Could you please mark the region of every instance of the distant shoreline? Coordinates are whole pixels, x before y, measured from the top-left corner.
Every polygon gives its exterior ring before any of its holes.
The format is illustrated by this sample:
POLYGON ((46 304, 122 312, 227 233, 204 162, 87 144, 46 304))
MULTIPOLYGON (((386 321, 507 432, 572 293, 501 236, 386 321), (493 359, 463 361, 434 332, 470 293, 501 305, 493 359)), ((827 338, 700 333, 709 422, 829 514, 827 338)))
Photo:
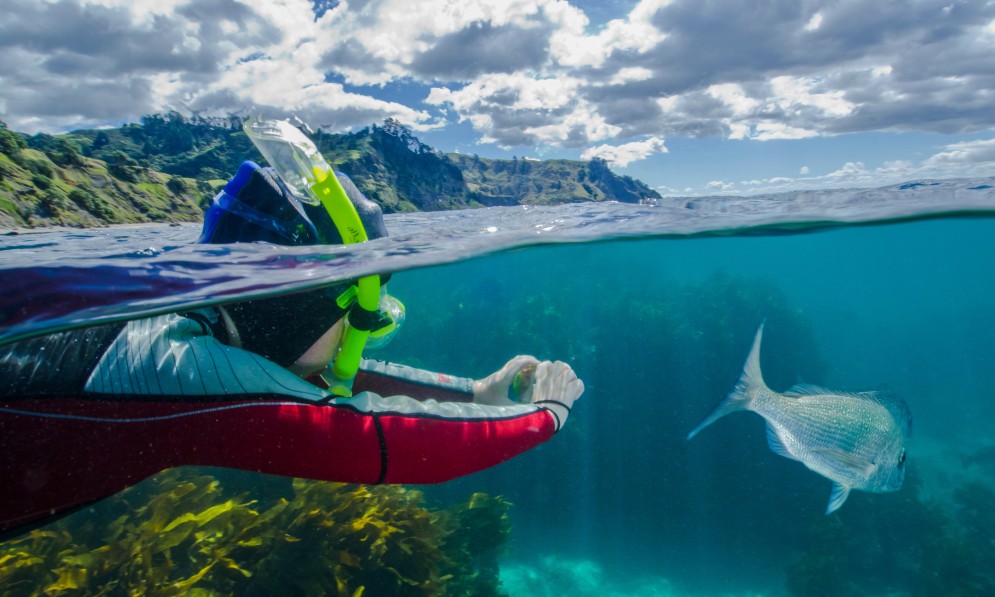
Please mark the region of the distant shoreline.
POLYGON ((85 230, 119 229, 126 228, 135 228, 153 226, 171 226, 178 227, 189 224, 199 224, 202 222, 192 220, 183 222, 152 222, 109 224, 94 226, 63 226, 59 225, 49 226, 41 226, 29 228, 21 227, 9 228, 0 226, 0 236, 17 236, 48 232, 69 232, 85 230))

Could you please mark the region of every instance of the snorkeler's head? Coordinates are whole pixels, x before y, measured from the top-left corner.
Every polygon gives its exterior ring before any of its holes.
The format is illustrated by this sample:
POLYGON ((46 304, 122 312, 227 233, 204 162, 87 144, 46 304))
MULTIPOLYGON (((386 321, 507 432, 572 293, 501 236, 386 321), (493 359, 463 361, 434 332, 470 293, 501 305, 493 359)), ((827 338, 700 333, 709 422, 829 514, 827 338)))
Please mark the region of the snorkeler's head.
MULTIPOLYGON (((343 239, 324 206, 311 204, 298 199, 272 168, 262 168, 252 161, 245 161, 235 175, 215 197, 205 216, 201 237, 198 242, 217 244, 260 241, 283 245, 300 246, 325 244, 332 245, 343 244, 343 239)), ((364 196, 347 176, 336 172, 337 178, 355 208, 364 227, 369 240, 387 236, 381 207, 364 196)))
MULTIPOLYGON (((246 242, 265 242, 290 246, 333 245, 342 244, 342 238, 328 212, 320 205, 311 205, 299 200, 272 169, 261 167, 247 160, 213 201, 205 216, 200 243, 219 244, 246 242)), ((294 363, 314 342, 349 311, 349 304, 335 300, 355 282, 347 281, 336 286, 265 299, 252 300, 225 306, 239 332, 243 348, 286 367, 294 363)), ((337 177, 358 214, 370 240, 387 236, 381 208, 363 195, 347 176, 338 172, 337 177)), ((380 283, 386 283, 388 276, 383 275, 380 283)))

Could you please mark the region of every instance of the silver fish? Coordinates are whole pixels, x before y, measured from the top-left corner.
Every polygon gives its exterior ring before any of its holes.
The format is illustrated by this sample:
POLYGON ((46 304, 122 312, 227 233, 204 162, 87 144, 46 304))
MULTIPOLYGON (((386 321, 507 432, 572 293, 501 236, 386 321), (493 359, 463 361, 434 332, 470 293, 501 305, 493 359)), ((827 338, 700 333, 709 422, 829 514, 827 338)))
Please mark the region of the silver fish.
POLYGON ((742 374, 733 391, 687 436, 688 441, 713 422, 731 412, 750 409, 766 420, 768 445, 777 454, 795 460, 834 482, 826 515, 840 508, 854 489, 872 492, 897 491, 903 483, 906 469, 906 444, 911 428, 911 414, 905 402, 897 397, 878 392, 838 392, 807 384, 797 385, 782 394, 768 388, 762 378, 759 357, 763 329, 760 325, 742 374))

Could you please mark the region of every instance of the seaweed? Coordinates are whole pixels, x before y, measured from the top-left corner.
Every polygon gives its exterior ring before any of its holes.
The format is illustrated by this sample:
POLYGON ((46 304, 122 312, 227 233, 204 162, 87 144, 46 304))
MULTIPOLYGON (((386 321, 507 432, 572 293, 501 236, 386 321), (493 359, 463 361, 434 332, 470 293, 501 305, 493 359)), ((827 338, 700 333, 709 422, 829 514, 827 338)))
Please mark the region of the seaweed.
POLYGON ((0 594, 187 595, 385 595, 415 596, 500 595, 495 558, 510 533, 507 500, 475 493, 468 502, 433 512, 424 506, 422 492, 400 486, 368 486, 293 479, 291 496, 251 500, 248 491, 234 496, 222 490, 219 480, 191 469, 171 469, 84 512, 0 545, 0 594))
POLYGON ((808 529, 807 549, 787 568, 787 586, 790 594, 804 596, 906 594, 924 597, 943 596, 969 597, 995 594, 995 546, 991 541, 995 528, 995 515, 990 507, 995 501, 995 492, 985 483, 974 481, 955 487, 952 505, 935 499, 923 500, 918 496, 919 483, 915 476, 909 476, 906 488, 894 494, 876 496, 873 505, 869 501, 855 500, 848 510, 823 518, 808 529))
POLYGON ((916 595, 927 596, 949 596, 960 597, 990 595, 995 594, 995 543, 991 540, 995 533, 995 513, 991 510, 995 501, 995 490, 980 481, 969 481, 957 487, 953 494, 953 514, 956 524, 948 526, 946 533, 937 537, 929 544, 916 581, 916 595))

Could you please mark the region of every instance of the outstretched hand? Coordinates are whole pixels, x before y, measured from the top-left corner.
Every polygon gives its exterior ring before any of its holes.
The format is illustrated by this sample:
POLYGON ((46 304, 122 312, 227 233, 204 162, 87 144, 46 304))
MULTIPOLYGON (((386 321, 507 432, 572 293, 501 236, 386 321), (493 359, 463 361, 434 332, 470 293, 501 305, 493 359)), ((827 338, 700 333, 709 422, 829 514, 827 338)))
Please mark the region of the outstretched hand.
POLYGON ((534 356, 520 355, 513 358, 498 371, 483 379, 474 382, 474 403, 498 406, 510 405, 518 403, 531 403, 549 410, 555 419, 558 430, 566 422, 574 403, 584 391, 584 385, 569 365, 560 361, 551 362, 547 361, 540 362, 534 356), (534 383, 526 383, 512 392, 511 388, 520 372, 524 380, 534 379, 534 383), (510 396, 514 394, 515 400, 510 396))
POLYGON ((545 361, 538 365, 536 372, 536 379, 532 399, 533 404, 546 408, 555 416, 557 423, 557 430, 561 428, 566 421, 572 409, 574 402, 580 397, 584 390, 584 385, 569 365, 560 361, 553 362, 545 361))
MULTIPOLYGON (((473 385, 474 391, 474 403, 498 406, 509 405, 517 403, 509 398, 509 390, 516 376, 525 369, 539 365, 539 361, 535 357, 527 355, 520 355, 513 358, 498 371, 483 379, 475 381, 473 385)), ((524 388, 519 397, 519 402, 529 402, 533 394, 533 387, 530 383, 527 388, 524 388)))

